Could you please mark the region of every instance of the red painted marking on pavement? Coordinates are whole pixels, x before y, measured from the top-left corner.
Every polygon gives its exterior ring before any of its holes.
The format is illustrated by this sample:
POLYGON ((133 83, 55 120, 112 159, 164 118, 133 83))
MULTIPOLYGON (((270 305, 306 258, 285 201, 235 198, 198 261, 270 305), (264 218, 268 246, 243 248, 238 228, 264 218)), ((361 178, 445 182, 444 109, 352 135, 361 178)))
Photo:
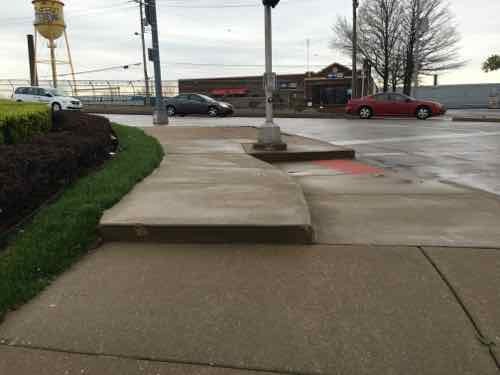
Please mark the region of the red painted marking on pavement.
POLYGON ((379 168, 373 167, 369 165, 349 160, 318 160, 313 162, 314 163, 327 168, 355 175, 370 174, 380 174, 384 173, 384 170, 379 168))

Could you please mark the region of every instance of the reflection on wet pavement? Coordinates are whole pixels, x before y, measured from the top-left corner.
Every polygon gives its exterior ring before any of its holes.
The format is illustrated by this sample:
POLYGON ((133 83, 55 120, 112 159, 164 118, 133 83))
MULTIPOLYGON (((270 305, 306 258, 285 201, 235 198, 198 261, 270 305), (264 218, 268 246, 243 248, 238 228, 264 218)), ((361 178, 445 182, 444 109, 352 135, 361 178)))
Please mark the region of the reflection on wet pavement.
MULTIPOLYGON (((344 119, 289 119, 281 118, 276 121, 283 131, 342 145, 350 145, 356 149, 358 158, 377 166, 392 169, 403 174, 416 176, 426 179, 441 179, 480 189, 500 195, 500 123, 461 123, 453 122, 448 118, 437 118, 424 121, 409 119, 378 119, 367 121, 344 119)), ((263 120, 259 118, 225 118, 215 119, 199 117, 181 117, 172 119, 171 126, 260 126, 263 120)), ((135 126, 152 126, 151 116, 109 115, 112 121, 135 126)))

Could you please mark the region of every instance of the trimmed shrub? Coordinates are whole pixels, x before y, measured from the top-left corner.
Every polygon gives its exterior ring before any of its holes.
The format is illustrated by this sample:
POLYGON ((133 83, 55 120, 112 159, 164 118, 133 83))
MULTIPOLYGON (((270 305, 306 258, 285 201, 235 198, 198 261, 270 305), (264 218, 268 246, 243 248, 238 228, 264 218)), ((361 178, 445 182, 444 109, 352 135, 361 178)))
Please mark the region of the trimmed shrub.
POLYGON ((117 141, 110 124, 106 118, 78 113, 66 113, 55 116, 55 122, 57 131, 44 135, 33 136, 30 142, 16 145, 0 145, 0 205, 0 227, 7 225, 30 210, 34 209, 43 201, 80 175, 84 171, 99 165, 109 158, 110 153, 116 149, 117 141))
POLYGON ((20 103, 9 101, 0 101, 0 144, 16 144, 30 141, 32 137, 48 132, 52 126, 52 118, 50 108, 44 104, 30 103, 20 103))
POLYGON ((134 185, 152 172, 159 164, 163 157, 163 150, 159 143, 139 129, 125 126, 113 125, 120 140, 120 149, 115 158, 109 161, 101 168, 80 178, 73 184, 66 188, 57 201, 43 208, 36 214, 31 223, 26 224, 0 255, 0 323, 7 312, 33 297, 44 288, 50 284, 52 280, 82 256, 96 240, 98 236, 97 227, 103 211, 111 207, 132 189, 134 185))

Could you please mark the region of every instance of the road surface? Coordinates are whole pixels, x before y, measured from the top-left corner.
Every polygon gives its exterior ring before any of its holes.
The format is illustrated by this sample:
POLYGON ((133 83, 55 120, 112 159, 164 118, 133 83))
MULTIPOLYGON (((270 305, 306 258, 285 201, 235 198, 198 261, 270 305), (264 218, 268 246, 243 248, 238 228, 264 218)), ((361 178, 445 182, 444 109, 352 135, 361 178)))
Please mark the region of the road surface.
MULTIPOLYGON (((355 119, 277 119, 276 121, 284 131, 354 148, 357 152, 358 158, 375 165, 395 170, 399 172, 424 179, 436 179, 454 182, 500 195, 500 123, 480 123, 452 122, 450 118, 444 117, 420 121, 412 119, 374 119, 366 121, 355 119)), ((263 120, 259 118, 226 118, 176 117, 171 120, 171 126, 260 126, 263 120)), ((108 115, 112 121, 128 125, 151 126, 151 116, 119 115, 108 115)))

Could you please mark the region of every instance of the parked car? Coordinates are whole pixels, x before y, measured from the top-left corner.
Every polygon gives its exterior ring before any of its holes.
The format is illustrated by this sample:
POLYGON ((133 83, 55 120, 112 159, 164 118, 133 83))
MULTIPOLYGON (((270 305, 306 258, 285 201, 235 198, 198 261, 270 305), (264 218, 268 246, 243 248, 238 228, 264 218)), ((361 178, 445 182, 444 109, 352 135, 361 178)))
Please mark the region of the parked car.
POLYGON ((67 95, 58 89, 53 88, 31 87, 17 87, 14 93, 12 99, 18 102, 35 102, 46 103, 51 107, 53 111, 66 110, 82 110, 82 105, 81 101, 75 98, 67 96, 67 95))
POLYGON ((181 94, 175 97, 166 99, 166 108, 169 116, 174 116, 178 114, 182 115, 197 114, 207 115, 212 117, 232 115, 234 113, 234 109, 232 105, 228 103, 217 101, 214 99, 205 95, 199 94, 181 94))
POLYGON ((346 113, 353 115, 358 115, 362 119, 368 119, 374 116, 395 116, 416 117, 421 120, 425 120, 432 116, 439 116, 445 114, 447 110, 445 106, 437 102, 422 100, 418 100, 402 94, 396 93, 381 93, 374 95, 350 100, 346 107, 346 113))

